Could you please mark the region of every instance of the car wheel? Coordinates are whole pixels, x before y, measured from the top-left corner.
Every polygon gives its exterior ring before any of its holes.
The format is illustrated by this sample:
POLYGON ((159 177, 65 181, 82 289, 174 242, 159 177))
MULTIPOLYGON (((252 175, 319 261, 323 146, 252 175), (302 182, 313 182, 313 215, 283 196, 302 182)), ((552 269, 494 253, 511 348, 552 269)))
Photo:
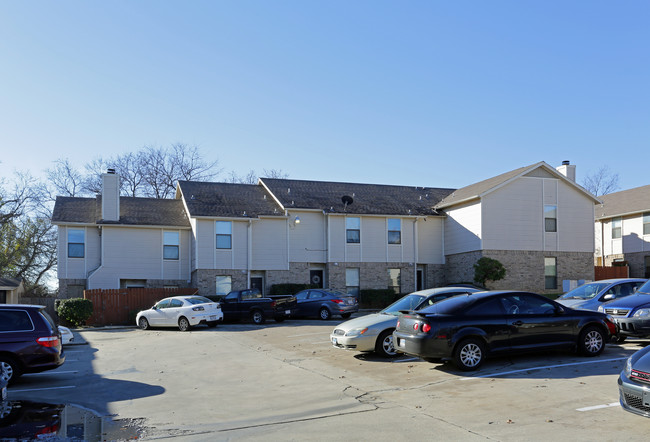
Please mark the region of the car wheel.
POLYGON ((16 361, 12 358, 4 355, 0 357, 0 366, 2 366, 2 377, 8 384, 12 384, 21 374, 20 367, 16 361))
POLYGON ((485 346, 482 341, 473 338, 461 341, 456 348, 454 354, 454 361, 456 365, 460 370, 467 371, 476 370, 481 366, 485 359, 485 346))
POLYGON ((207 322, 208 327, 212 328, 217 327, 218 321, 211 321, 207 322))
POLYGON ((602 329, 592 326, 587 327, 581 332, 578 344, 580 353, 586 356, 596 356, 602 353, 605 347, 605 341, 602 329))
POLYGON ((265 323, 265 319, 264 314, 261 310, 255 310, 251 312, 251 319, 254 324, 256 324, 260 325, 265 323))
POLYGON ((382 332, 377 339, 375 348, 375 352, 381 356, 387 358, 391 358, 397 356, 398 354, 394 346, 393 333, 394 329, 390 329, 382 332))
POLYGON ((190 324, 187 318, 183 317, 181 317, 178 322, 178 327, 180 331, 188 331, 190 328, 190 324))
POLYGON ((331 318, 331 314, 329 310, 327 308, 323 307, 319 312, 319 315, 320 319, 324 320, 328 320, 331 318))
POLYGON ((143 330, 147 330, 150 326, 149 322, 148 321, 145 317, 141 317, 138 322, 139 327, 143 330))
POLYGON ((343 319, 347 319, 350 318, 351 314, 352 313, 345 313, 341 314, 341 316, 343 319))

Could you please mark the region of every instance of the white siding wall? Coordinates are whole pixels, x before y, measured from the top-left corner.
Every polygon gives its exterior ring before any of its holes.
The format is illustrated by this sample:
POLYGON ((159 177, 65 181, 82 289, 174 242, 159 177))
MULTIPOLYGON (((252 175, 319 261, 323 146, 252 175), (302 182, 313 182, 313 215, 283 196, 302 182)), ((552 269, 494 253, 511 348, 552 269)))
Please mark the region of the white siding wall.
POLYGON ((444 222, 444 246, 445 254, 453 254, 479 250, 481 249, 481 223, 482 219, 481 204, 479 201, 472 203, 445 210, 447 217, 444 222))
MULTIPOLYGON (((348 250, 346 246, 346 233, 345 218, 342 216, 333 216, 331 215, 327 217, 328 228, 327 226, 328 236, 329 260, 333 262, 345 262, 348 250)), ((364 241, 364 221, 362 218, 361 223, 361 245, 364 241)), ((360 252, 355 253, 354 251, 359 249, 360 246, 356 245, 350 249, 354 256, 360 256, 360 252)))
POLYGON ((214 220, 209 220, 199 219, 195 221, 196 225, 194 233, 196 240, 195 244, 196 250, 196 269, 210 269, 215 268, 216 239, 215 222, 214 220))
POLYGON ((417 227, 418 257, 417 262, 423 264, 444 264, 443 233, 444 218, 436 217, 428 217, 426 221, 420 219, 417 223, 417 227))
POLYGON ((67 279, 85 279, 88 273, 99 266, 101 257, 99 229, 95 227, 73 226, 58 226, 57 273, 58 278, 67 279), (68 258, 67 254, 68 248, 67 243, 68 233, 68 229, 80 229, 84 230, 84 247, 84 258, 68 258))
POLYGON ((592 200, 565 182, 558 181, 558 220, 557 224, 558 248, 559 251, 575 252, 594 252, 595 238, 593 229, 586 227, 591 226, 594 221, 594 214, 595 206, 592 200))
MULTIPOLYGON (((101 267, 91 274, 88 280, 88 288, 119 288, 119 279, 189 279, 188 257, 183 258, 178 261, 166 262, 163 258, 163 241, 162 228, 136 228, 104 226, 102 232, 103 255, 104 259, 101 267)), ((180 252, 181 257, 188 254, 189 238, 189 231, 181 231, 180 252)))
POLYGON ((482 201, 483 209, 483 248, 487 250, 544 250, 543 203, 543 185, 545 180, 537 178, 528 178, 524 177, 517 180, 500 189, 485 196, 482 201))
MULTIPOLYGON (((643 235, 643 215, 636 215, 622 218, 622 239, 612 239, 612 219, 602 221, 603 229, 603 238, 604 254, 607 255, 627 253, 643 252, 650 251, 650 235, 643 235)), ((600 223, 596 223, 597 229, 600 223)))
POLYGON ((252 242, 253 255, 252 258, 252 270, 287 270, 289 258, 288 255, 287 234, 288 228, 286 219, 273 219, 265 218, 253 223, 252 242))
MULTIPOLYGON (((378 217, 362 217, 361 239, 363 259, 364 262, 384 262, 388 261, 387 254, 387 222, 386 218, 378 217)), ((392 247, 400 248, 400 246, 393 245, 392 247)))
POLYGON ((291 262, 323 263, 326 262, 326 240, 325 217, 321 212, 292 212, 290 217, 289 240, 289 258, 291 262), (301 223, 293 225, 291 221, 297 214, 300 217, 301 223))

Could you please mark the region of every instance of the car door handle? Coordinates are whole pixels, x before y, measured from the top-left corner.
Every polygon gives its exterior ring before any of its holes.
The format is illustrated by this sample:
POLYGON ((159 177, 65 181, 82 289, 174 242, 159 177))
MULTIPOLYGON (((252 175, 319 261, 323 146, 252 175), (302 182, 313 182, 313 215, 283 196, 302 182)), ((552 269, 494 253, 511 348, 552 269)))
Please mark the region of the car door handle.
POLYGON ((523 325, 523 321, 519 320, 514 322, 513 321, 512 325, 517 326, 521 326, 523 325))

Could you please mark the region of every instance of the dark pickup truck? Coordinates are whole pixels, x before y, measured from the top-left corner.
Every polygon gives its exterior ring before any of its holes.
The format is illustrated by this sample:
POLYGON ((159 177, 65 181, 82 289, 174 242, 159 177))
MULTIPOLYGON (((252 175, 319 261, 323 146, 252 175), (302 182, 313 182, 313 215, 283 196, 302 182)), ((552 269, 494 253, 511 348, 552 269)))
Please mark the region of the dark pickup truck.
POLYGON ((224 321, 228 321, 245 319, 249 319, 256 324, 263 324, 267 318, 273 318, 276 322, 281 322, 296 312, 297 303, 295 296, 263 296, 258 289, 248 289, 242 290, 232 291, 223 297, 207 296, 211 299, 219 302, 224 316, 224 321))

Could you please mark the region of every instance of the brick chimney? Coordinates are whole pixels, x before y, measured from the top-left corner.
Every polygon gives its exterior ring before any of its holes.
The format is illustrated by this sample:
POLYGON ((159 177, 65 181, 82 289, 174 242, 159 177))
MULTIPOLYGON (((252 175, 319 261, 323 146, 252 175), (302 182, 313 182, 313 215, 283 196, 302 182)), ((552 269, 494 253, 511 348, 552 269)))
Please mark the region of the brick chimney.
POLYGON ((102 175, 102 219, 105 221, 119 221, 120 217, 120 184, 119 175, 117 175, 114 169, 108 169, 106 173, 102 175))
POLYGON ((576 166, 570 164, 570 161, 566 160, 562 162, 562 165, 556 168, 557 171, 569 179, 574 182, 576 181, 576 166))

